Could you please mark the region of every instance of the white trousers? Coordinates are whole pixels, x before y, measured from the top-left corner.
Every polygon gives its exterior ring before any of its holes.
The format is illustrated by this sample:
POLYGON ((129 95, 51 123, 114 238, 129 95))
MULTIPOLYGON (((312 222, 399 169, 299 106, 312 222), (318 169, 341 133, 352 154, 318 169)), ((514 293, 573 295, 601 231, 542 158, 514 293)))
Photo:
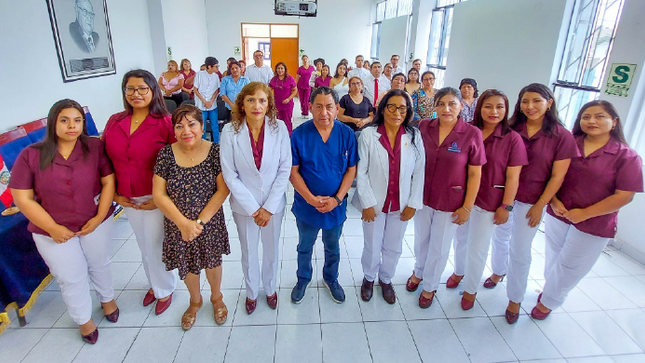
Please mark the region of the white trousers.
MULTIPOLYGON (((148 280, 156 298, 161 299, 166 297, 173 293, 177 284, 178 277, 175 271, 166 271, 166 267, 162 260, 164 233, 164 215, 158 208, 153 210, 137 210, 133 208, 124 207, 127 218, 134 231, 135 236, 142 255, 142 263, 148 280)), ((134 203, 141 203, 152 198, 152 196, 133 197, 134 203)))
POLYGON ((439 285, 440 279, 448 260, 451 243, 458 225, 453 223, 452 212, 439 211, 429 207, 425 206, 417 212, 414 218, 414 229, 415 233, 414 246, 414 250, 416 259, 414 271, 415 276, 423 279, 423 290, 430 292, 437 290, 439 285))
POLYGON ((513 211, 510 211, 508 221, 502 225, 498 225, 494 228, 492 236, 491 265, 492 272, 497 275, 502 276, 506 275, 508 272, 509 250, 509 245, 511 237, 513 224, 513 211))
POLYGON ((391 283, 391 280, 395 273, 398 262, 402 252, 402 244, 405 232, 408 222, 400 219, 401 215, 400 211, 385 213, 379 212, 374 221, 370 222, 363 221, 364 243, 364 247, 361 260, 363 272, 367 281, 375 281, 377 274, 380 280, 387 284, 391 283))
POLYGON ((466 263, 468 252, 469 245, 468 245, 469 221, 457 227, 453 240, 454 260, 454 274, 459 276, 463 276, 466 271, 466 263))
POLYGON ((494 219, 495 212, 487 211, 475 205, 468 221, 469 228, 467 236, 467 265, 464 280, 464 291, 473 294, 477 293, 477 289, 485 268, 486 258, 487 258, 492 234, 495 228, 494 219))
POLYGON ((33 238, 38 250, 60 287, 63 299, 74 322, 80 326, 90 321, 92 313, 92 302, 89 283, 91 281, 97 293, 100 303, 106 303, 114 299, 114 292, 112 284, 111 263, 109 256, 114 221, 111 215, 90 234, 86 236, 76 236, 61 244, 56 243, 51 237, 34 233, 33 238))
POLYGON ((542 304, 553 311, 563 304, 568 294, 591 269, 598 259, 610 238, 594 236, 580 231, 572 225, 563 222, 548 214, 545 217, 545 236, 546 246, 545 283, 541 300, 542 304))
POLYGON ((520 304, 523 300, 527 285, 530 266, 532 259, 532 242, 534 237, 538 230, 539 225, 533 228, 528 225, 528 220, 525 216, 533 205, 516 201, 514 202, 513 220, 511 238, 509 245, 509 265, 507 277, 507 296, 510 301, 520 304))
POLYGON ((266 295, 269 296, 275 294, 277 280, 281 227, 284 214, 284 209, 281 212, 272 216, 266 227, 260 227, 255 223, 254 218, 233 212, 233 217, 236 225, 241 246, 241 252, 242 256, 241 260, 245 281, 247 298, 255 301, 258 297, 261 278, 266 295), (262 247, 263 251, 261 272, 260 272, 259 249, 260 240, 262 240, 262 247))

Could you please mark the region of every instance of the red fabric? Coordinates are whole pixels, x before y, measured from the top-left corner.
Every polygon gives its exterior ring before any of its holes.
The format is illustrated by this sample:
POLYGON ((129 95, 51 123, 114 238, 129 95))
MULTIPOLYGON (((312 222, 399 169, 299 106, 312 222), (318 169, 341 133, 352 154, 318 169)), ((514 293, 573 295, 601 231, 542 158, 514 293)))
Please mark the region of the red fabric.
POLYGON ((248 128, 252 149, 253 156, 255 164, 258 170, 260 170, 263 151, 264 132, 265 124, 262 125, 260 133, 257 143, 254 141, 253 134, 249 126, 248 128))
POLYGON ((12 196, 8 187, 8 185, 10 178, 10 173, 1 156, 0 157, 0 200, 6 207, 10 207, 13 202, 12 196))
POLYGON ((176 141, 170 115, 158 119, 148 115, 134 133, 130 134, 131 115, 117 121, 117 115, 113 115, 108 122, 102 137, 105 142, 107 154, 113 163, 116 175, 117 193, 126 197, 138 197, 152 194, 152 186, 153 170, 159 150, 164 146, 176 141))
POLYGON ((384 124, 380 124, 377 129, 377 132, 381 134, 379 140, 382 145, 388 154, 388 164, 389 168, 388 181, 389 179, 385 202, 382 211, 384 213, 392 212, 400 210, 399 190, 400 184, 401 145, 400 141, 403 134, 405 134, 405 127, 400 127, 395 139, 394 150, 390 144, 384 124))
POLYGON ((375 84, 374 89, 374 98, 373 103, 374 101, 374 107, 377 107, 377 101, 379 93, 378 92, 378 78, 375 78, 374 80, 375 84))

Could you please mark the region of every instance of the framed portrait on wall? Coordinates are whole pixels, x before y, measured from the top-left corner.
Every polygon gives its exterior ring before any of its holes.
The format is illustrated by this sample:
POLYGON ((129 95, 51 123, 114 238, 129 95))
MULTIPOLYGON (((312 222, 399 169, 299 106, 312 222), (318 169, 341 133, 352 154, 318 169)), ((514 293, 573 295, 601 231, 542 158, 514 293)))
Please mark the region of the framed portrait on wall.
POLYGON ((116 74, 116 70, 110 30, 107 6, 107 0, 47 0, 48 8, 61 71, 64 82, 70 82, 89 78, 116 74))

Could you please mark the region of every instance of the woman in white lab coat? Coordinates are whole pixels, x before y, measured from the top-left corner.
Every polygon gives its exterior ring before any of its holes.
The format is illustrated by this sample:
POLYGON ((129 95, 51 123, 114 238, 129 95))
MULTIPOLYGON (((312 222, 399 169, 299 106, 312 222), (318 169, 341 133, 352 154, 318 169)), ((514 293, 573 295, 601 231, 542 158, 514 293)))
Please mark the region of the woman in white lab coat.
POLYGON ((284 122, 275 118, 276 110, 273 95, 269 87, 260 82, 252 82, 244 87, 236 98, 232 121, 224 127, 221 139, 221 161, 223 177, 231 192, 230 204, 241 244, 242 262, 247 295, 246 306, 247 313, 252 314, 256 307, 261 279, 269 307, 275 309, 277 305, 276 283, 277 277, 279 240, 286 201, 286 190, 291 169, 291 153, 289 133, 284 122), (262 239, 262 269, 259 262, 259 243, 262 239))
POLYGON ((413 115, 412 99, 404 90, 394 89, 383 95, 375 117, 374 125, 363 130, 358 141, 359 159, 357 173, 357 190, 353 200, 353 205, 362 212, 364 239, 364 248, 361 260, 364 274, 360 297, 366 302, 372 298, 373 286, 377 273, 385 301, 391 304, 395 304, 396 296, 391 282, 402 250, 402 241, 408 222, 423 205, 423 194, 425 159, 423 143, 420 133, 410 125, 413 115))

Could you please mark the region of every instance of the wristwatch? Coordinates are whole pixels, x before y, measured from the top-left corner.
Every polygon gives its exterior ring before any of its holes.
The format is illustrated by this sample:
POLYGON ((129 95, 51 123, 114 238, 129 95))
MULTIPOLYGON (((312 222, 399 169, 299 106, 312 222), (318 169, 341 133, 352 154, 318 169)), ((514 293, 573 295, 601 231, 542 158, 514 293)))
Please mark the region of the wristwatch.
POLYGON ((337 202, 339 207, 342 203, 342 201, 335 195, 333 197, 337 202))
POLYGON ((501 205, 502 209, 503 208, 510 212, 511 211, 513 210, 513 206, 511 205, 507 205, 503 203, 501 205))
POLYGON ((196 223, 200 224, 200 225, 204 226, 204 224, 202 220, 198 218, 196 221, 196 223))

